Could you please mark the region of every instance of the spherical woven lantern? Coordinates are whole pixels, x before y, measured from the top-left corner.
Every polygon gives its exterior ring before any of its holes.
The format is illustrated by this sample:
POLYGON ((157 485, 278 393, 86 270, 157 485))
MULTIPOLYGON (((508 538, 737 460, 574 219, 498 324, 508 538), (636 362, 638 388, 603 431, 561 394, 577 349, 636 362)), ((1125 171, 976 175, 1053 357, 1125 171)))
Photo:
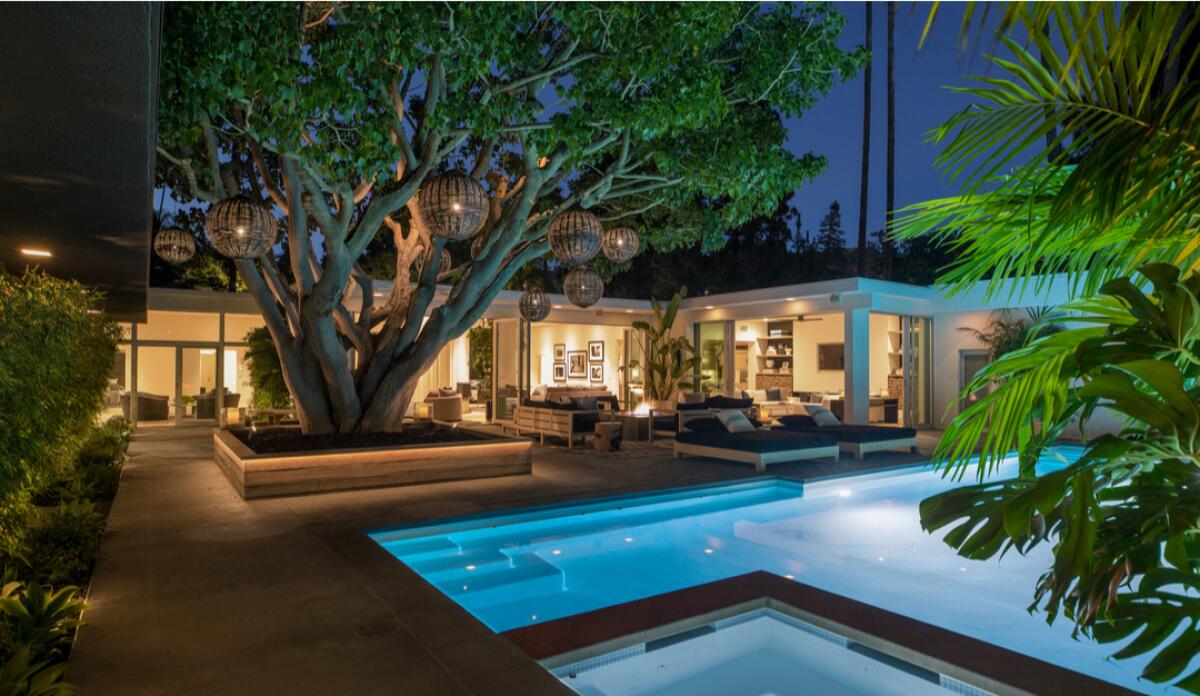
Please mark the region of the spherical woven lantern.
POLYGON ((563 291, 570 302, 578 307, 585 308, 592 306, 601 298, 604 290, 604 284, 598 273, 589 267, 583 266, 574 269, 567 273, 563 281, 563 291))
POLYGON ((619 263, 628 261, 636 255, 639 249, 640 241, 636 231, 628 227, 617 227, 605 231, 602 240, 602 249, 606 257, 612 261, 619 263))
POLYGON ((551 222, 548 237, 554 255, 561 261, 572 264, 582 264, 594 258, 600 250, 603 231, 602 225, 596 216, 589 212, 581 209, 571 209, 561 214, 551 222))
POLYGON ((248 197, 240 195, 214 203, 208 213, 205 225, 211 242, 218 252, 228 257, 238 259, 250 259, 260 257, 268 252, 276 241, 278 224, 268 208, 261 203, 248 197))
POLYGON ((180 229, 171 227, 160 230, 153 240, 153 249, 158 256, 172 265, 180 265, 190 260, 195 255, 195 241, 192 235, 180 229))
POLYGON ((418 191, 418 206, 421 218, 432 234, 454 241, 460 241, 472 237, 482 229, 487 217, 487 201, 485 191, 477 181, 460 172, 452 172, 427 179, 418 191))
POLYGON ((547 294, 540 289, 532 288, 530 284, 526 284, 524 291, 519 300, 519 309, 522 316, 529 322, 538 322, 544 320, 551 311, 551 303, 547 294))

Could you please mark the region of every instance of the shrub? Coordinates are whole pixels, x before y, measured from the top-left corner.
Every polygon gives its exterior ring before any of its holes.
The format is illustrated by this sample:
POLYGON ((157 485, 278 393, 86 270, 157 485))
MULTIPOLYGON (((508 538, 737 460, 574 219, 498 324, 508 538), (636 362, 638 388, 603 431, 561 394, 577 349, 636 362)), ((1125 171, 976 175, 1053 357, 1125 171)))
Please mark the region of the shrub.
POLYGON ((115 323, 96 312, 98 294, 75 282, 62 280, 31 269, 18 278, 0 269, 0 536, 11 537, 17 532, 31 493, 62 477, 100 412, 120 333, 115 323))
POLYGON ((76 458, 76 467, 74 475, 82 494, 78 497, 86 496, 94 500, 111 500, 116 493, 130 440, 132 436, 132 429, 124 419, 117 417, 96 428, 83 444, 76 458))
POLYGON ((39 508, 33 516, 23 546, 18 555, 27 569, 29 577, 55 585, 71 582, 84 585, 100 546, 104 521, 96 512, 94 505, 86 501, 60 503, 57 507, 39 508))
POLYGON ((65 586, 55 591, 36 582, 28 583, 14 581, 5 583, 0 590, 0 646, 6 659, 23 652, 35 659, 58 657, 69 644, 74 629, 81 623, 79 618, 86 605, 79 597, 77 586, 65 586))
POLYGON ((291 397, 284 380, 280 361, 270 334, 266 328, 260 327, 248 332, 245 337, 248 347, 243 361, 247 364, 253 391, 252 404, 256 409, 285 408, 291 404, 291 397))
POLYGON ((76 693, 76 689, 68 683, 61 681, 66 666, 63 662, 43 661, 35 662, 27 652, 22 651, 13 656, 0 665, 0 696, 66 696, 76 693))

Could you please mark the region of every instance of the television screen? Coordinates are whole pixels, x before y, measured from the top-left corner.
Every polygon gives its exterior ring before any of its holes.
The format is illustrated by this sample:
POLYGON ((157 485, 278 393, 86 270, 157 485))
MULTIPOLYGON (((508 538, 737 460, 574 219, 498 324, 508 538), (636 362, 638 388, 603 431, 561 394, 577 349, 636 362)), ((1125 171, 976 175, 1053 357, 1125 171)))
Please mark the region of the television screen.
POLYGON ((835 344, 818 344, 818 370, 844 370, 845 365, 844 344, 839 343, 835 344))

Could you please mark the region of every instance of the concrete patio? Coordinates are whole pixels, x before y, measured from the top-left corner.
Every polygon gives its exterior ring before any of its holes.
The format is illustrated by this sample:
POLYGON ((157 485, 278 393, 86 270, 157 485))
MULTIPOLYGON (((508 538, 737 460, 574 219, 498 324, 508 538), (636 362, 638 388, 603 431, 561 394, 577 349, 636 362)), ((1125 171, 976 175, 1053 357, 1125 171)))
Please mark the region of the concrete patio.
MULTIPOLYGON (((213 461, 209 429, 143 429, 134 443, 90 589, 88 610, 73 649, 66 677, 86 694, 245 694, 249 693, 460 694, 573 694, 510 643, 489 630, 362 534, 364 528, 565 500, 754 477, 750 466, 699 459, 674 460, 666 447, 612 459, 557 447, 535 447, 533 475, 261 500, 243 502, 213 461)), ((769 473, 803 479, 920 461, 924 455, 889 453, 869 456, 866 462, 804 462, 774 466, 769 473)), ((921 450, 927 453, 935 442, 935 433, 922 433, 921 450)))

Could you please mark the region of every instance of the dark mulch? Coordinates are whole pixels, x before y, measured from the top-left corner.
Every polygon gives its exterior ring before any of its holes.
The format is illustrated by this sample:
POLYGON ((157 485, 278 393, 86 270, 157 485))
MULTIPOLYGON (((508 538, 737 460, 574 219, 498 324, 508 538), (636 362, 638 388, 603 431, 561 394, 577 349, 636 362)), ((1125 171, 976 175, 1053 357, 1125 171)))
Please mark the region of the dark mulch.
POLYGON ((472 442, 487 439, 487 435, 462 429, 452 428, 414 426, 401 432, 386 433, 302 434, 298 428, 290 427, 259 428, 255 430, 245 429, 231 429, 232 433, 257 454, 364 448, 391 447, 472 442))

